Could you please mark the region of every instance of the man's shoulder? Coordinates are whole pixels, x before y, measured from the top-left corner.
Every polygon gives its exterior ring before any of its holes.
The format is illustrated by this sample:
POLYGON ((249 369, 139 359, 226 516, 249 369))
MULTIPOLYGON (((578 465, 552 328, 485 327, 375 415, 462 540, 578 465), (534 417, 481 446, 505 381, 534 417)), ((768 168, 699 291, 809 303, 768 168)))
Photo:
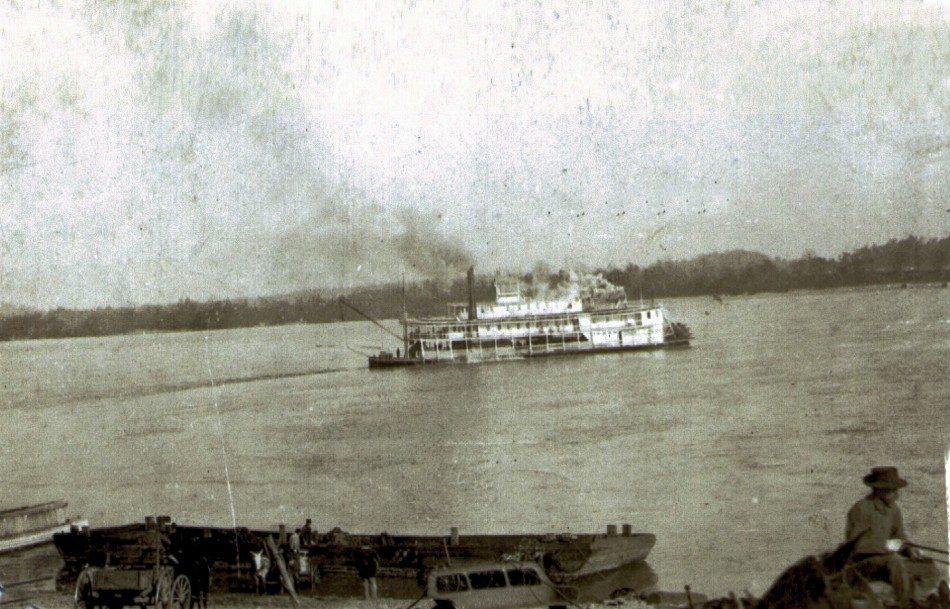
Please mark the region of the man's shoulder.
POLYGON ((871 510, 875 509, 873 497, 865 496, 854 503, 849 511, 849 515, 864 513, 871 510))
POLYGON ((873 496, 866 496, 856 502, 849 511, 849 514, 866 513, 874 512, 884 514, 900 514, 900 507, 895 503, 888 504, 873 496))

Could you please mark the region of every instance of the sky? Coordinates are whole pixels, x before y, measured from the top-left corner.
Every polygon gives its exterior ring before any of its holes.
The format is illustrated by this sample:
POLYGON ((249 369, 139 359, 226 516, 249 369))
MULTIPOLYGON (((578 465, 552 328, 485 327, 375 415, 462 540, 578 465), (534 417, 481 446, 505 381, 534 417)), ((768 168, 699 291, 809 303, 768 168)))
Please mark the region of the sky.
POLYGON ((528 271, 538 264, 572 270, 641 264, 740 248, 791 259, 807 253, 827 256, 913 234, 927 238, 950 236, 950 0, 857 2, 714 1, 628 2, 521 1, 265 2, 66 2, 13 0, 0 3, 0 303, 43 308, 79 308, 257 296, 419 278, 461 278, 470 264, 479 272, 528 271))

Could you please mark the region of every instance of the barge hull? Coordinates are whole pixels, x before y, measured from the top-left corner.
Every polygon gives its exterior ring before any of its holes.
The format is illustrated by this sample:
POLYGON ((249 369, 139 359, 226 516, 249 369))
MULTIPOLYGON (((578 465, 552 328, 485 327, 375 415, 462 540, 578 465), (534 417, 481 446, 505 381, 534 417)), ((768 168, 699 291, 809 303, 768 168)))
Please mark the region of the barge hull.
MULTIPOLYGON (((336 530, 319 537, 316 543, 304 549, 311 576, 301 577, 298 582, 301 594, 325 597, 351 597, 363 595, 357 568, 362 549, 368 546, 374 550, 380 561, 378 576, 380 593, 390 598, 416 598, 423 592, 428 572, 449 562, 454 565, 501 560, 539 560, 553 579, 567 583, 576 582, 587 588, 592 581, 600 586, 636 564, 634 581, 645 582, 649 568, 644 562, 656 541, 650 533, 553 535, 549 534, 415 536, 351 534, 336 530)), ((169 531, 170 553, 183 564, 206 563, 211 569, 212 592, 253 592, 255 588, 251 551, 262 548, 267 537, 286 542, 280 531, 217 528, 173 525, 169 531)), ((146 524, 132 524, 119 527, 80 530, 54 536, 54 542, 65 563, 57 578, 57 586, 68 591, 85 565, 105 566, 123 545, 140 543, 148 530, 146 524)), ((270 575, 272 592, 281 589, 275 568, 270 575)))

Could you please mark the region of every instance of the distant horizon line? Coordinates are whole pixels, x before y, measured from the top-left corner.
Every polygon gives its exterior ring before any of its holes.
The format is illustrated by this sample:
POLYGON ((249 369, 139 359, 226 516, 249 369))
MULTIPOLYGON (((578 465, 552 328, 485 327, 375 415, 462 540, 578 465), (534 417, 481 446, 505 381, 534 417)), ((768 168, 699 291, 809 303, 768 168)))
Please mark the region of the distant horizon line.
MULTIPOLYGON (((346 286, 332 285, 253 295, 217 296, 199 299, 186 296, 173 300, 132 303, 131 302, 72 307, 57 305, 43 307, 0 300, 0 313, 6 316, 27 313, 62 311, 82 312, 103 309, 121 309, 171 306, 185 302, 204 304, 226 301, 239 302, 273 300, 283 298, 297 298, 307 295, 339 296, 363 289, 385 288, 400 284, 402 279, 387 281, 370 282, 346 286)), ((553 273, 576 271, 582 269, 586 272, 601 273, 635 266, 646 269, 662 263, 686 263, 713 256, 723 256, 731 254, 747 254, 775 261, 787 262, 808 259, 836 260, 842 256, 869 248, 882 247, 888 244, 914 239, 924 242, 939 242, 950 237, 921 237, 911 234, 899 238, 893 237, 882 243, 869 243, 850 250, 842 251, 834 256, 820 256, 808 248, 798 257, 788 257, 766 254, 760 251, 742 248, 714 251, 683 258, 660 258, 642 266, 631 261, 621 265, 613 263, 597 266, 579 264, 574 267, 550 266, 549 270, 553 273)), ((496 268, 488 273, 478 273, 478 263, 467 264, 476 269, 476 276, 489 277, 507 274, 527 274, 539 265, 547 265, 545 261, 537 260, 518 270, 496 268)), ((428 282, 445 282, 447 278, 430 275, 405 280, 408 285, 416 285, 428 282)), ((456 279, 447 280, 449 284, 464 279, 465 268, 456 279)))

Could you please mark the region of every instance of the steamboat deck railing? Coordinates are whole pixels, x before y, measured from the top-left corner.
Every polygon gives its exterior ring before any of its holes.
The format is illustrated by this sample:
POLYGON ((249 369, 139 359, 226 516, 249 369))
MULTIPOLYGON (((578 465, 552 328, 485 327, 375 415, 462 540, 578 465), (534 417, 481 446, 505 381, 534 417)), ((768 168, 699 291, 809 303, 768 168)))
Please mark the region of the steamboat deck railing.
POLYGON ((456 340, 517 339, 548 335, 573 334, 580 332, 588 332, 593 328, 600 330, 637 330, 663 324, 663 316, 658 308, 646 309, 631 309, 622 311, 569 313, 564 314, 510 318, 497 318, 482 320, 427 319, 406 321, 409 340, 456 340))

